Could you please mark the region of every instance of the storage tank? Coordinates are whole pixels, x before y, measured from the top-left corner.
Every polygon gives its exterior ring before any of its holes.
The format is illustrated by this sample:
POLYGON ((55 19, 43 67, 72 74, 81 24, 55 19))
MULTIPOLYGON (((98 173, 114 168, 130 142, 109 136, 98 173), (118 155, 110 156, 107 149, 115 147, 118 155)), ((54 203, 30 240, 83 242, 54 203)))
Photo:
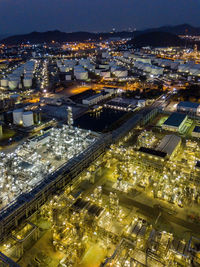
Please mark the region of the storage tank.
POLYGON ((67 74, 66 76, 65 74, 65 80, 67 81, 71 81, 71 74, 67 74))
POLYGON ((33 71, 28 70, 26 71, 25 72, 25 77, 33 77, 33 71))
POLYGON ((8 87, 8 79, 4 78, 6 79, 2 79, 1 82, 1 86, 4 87, 8 87))
POLYGON ((61 72, 65 72, 66 67, 65 66, 61 66, 59 67, 60 71, 61 72))
POLYGON ((12 100, 16 101, 20 99, 20 95, 18 94, 12 94, 10 97, 10 99, 14 99, 12 100))
POLYGON ((107 70, 111 67, 107 64, 100 64, 99 67, 100 68, 107 70))
POLYGON ((102 52, 102 58, 108 58, 109 57, 109 53, 107 52, 102 52))
POLYGON ((39 124, 41 121, 41 113, 39 112, 34 112, 33 114, 33 118, 34 124, 39 124))
POLYGON ((141 99, 142 100, 138 100, 138 106, 141 107, 145 107, 146 101, 141 99))
POLYGON ((64 65, 69 66, 71 68, 73 68, 77 63, 77 61, 72 59, 73 60, 64 60, 64 65))
POLYGON ((100 75, 103 70, 98 68, 97 68, 93 71, 95 71, 95 74, 100 75))
POLYGON ((64 71, 64 72, 68 72, 72 69, 70 67, 66 66, 63 67, 64 71))
POLYGON ((88 78, 88 72, 84 70, 82 71, 77 71, 75 74, 76 79, 79 80, 87 80, 88 78))
POLYGON ((94 71, 95 67, 93 64, 88 64, 87 69, 91 71, 94 71))
POLYGON ((127 77, 128 75, 128 71, 126 70, 116 70, 112 73, 117 77, 127 77))
POLYGON ((3 134, 3 128, 1 123, 0 125, 0 140, 2 138, 3 134))
POLYGON ((10 79, 8 83, 9 89, 13 90, 17 88, 18 86, 18 80, 16 79, 12 79, 11 81, 10 79))
POLYGON ((112 66, 111 67, 111 72, 113 72, 117 70, 118 68, 118 66, 114 65, 112 66))
POLYGON ((33 114, 33 112, 31 111, 27 111, 23 113, 22 116, 23 126, 25 127, 29 127, 33 125, 34 125, 33 114))
POLYGON ((74 76, 77 72, 84 71, 84 68, 80 65, 76 65, 78 66, 74 66, 74 76))
POLYGON ((111 77, 111 73, 108 71, 103 71, 100 73, 101 77, 108 78, 110 78, 111 77))
POLYGON ((7 124, 11 123, 12 125, 13 121, 13 112, 11 111, 7 111, 9 112, 4 113, 4 122, 7 124))
POLYGON ((152 66, 148 64, 146 64, 145 63, 144 68, 143 70, 147 72, 151 72, 152 68, 152 66))
POLYGON ((32 79, 30 78, 24 78, 23 83, 25 88, 30 88, 32 85, 32 79))
POLYGON ((22 119, 23 109, 17 109, 13 111, 13 123, 17 125, 23 124, 22 123, 22 119))

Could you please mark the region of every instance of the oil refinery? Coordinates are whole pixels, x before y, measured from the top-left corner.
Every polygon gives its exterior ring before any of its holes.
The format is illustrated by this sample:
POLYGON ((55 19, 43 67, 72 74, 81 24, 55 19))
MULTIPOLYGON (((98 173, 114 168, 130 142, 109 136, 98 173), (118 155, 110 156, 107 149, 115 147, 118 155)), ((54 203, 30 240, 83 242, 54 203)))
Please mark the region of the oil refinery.
MULTIPOLYGON (((5 267, 161 267, 169 266, 186 267, 200 266, 200 189, 199 185, 200 165, 199 69, 200 55, 196 46, 187 47, 148 47, 134 48, 127 38, 114 39, 117 33, 113 31, 111 38, 102 37, 97 40, 88 39, 83 42, 64 42, 60 43, 55 40, 41 44, 24 43, 17 46, 0 46, 1 55, 8 55, 6 60, 0 61, 0 224, 0 266, 5 267)), ((59 35, 59 31, 54 32, 59 35)))

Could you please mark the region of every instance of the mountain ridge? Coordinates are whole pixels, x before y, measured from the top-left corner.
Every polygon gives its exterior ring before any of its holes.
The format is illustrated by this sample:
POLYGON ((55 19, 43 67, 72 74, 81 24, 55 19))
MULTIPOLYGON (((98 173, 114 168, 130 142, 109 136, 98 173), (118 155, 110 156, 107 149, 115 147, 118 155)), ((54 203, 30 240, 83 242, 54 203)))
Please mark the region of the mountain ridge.
POLYGON ((147 32, 137 36, 131 40, 127 42, 127 44, 132 46, 135 48, 139 48, 148 46, 151 47, 159 47, 178 46, 183 46, 185 45, 185 41, 176 35, 171 33, 165 32, 161 32, 158 31, 154 32, 147 32))
POLYGON ((186 24, 174 25, 176 26, 166 25, 161 27, 155 28, 151 28, 140 31, 135 31, 131 32, 127 31, 100 33, 95 33, 84 31, 80 31, 68 33, 57 30, 49 30, 45 32, 41 32, 35 31, 27 34, 23 34, 13 35, 5 38, 0 41, 1 43, 15 45, 24 43, 28 43, 28 42, 32 44, 37 43, 50 43, 53 41, 61 43, 66 42, 70 42, 92 40, 96 41, 101 39, 105 40, 105 39, 118 37, 121 38, 129 38, 133 39, 133 38, 146 33, 157 32, 163 32, 178 35, 188 34, 189 35, 200 35, 200 27, 195 27, 185 23, 186 24))

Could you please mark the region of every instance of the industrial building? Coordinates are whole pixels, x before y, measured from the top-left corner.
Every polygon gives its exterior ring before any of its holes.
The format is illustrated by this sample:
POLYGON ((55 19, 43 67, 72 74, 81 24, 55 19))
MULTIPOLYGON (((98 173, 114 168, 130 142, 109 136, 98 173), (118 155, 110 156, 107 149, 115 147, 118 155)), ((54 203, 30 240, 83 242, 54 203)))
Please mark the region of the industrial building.
POLYGON ((156 147, 157 148, 147 147, 141 146, 137 152, 139 156, 142 160, 146 161, 145 164, 149 164, 154 166, 157 167, 164 164, 163 163, 168 159, 171 158, 175 155, 181 144, 181 139, 180 137, 173 134, 169 135, 167 135, 163 137, 163 138, 160 142, 156 147))
POLYGON ((116 90, 111 90, 113 91, 105 92, 105 91, 94 95, 82 100, 82 104, 88 105, 91 106, 89 105, 94 105, 101 101, 106 99, 113 95, 115 91, 116 90))
POLYGON ((176 132, 181 131, 181 129, 182 129, 184 125, 187 120, 187 115, 175 112, 176 113, 172 113, 172 115, 170 115, 168 119, 163 123, 162 128, 166 130, 176 132))
POLYGON ((138 151, 137 150, 138 158, 138 162, 139 164, 143 164, 146 166, 152 166, 157 169, 163 168, 167 158, 167 153, 165 152, 159 151, 155 149, 146 147, 140 147, 138 151))
MULTIPOLYGON (((28 192, 35 186, 43 180, 46 176, 54 171, 71 159, 85 150, 89 146, 94 143, 97 138, 88 131, 65 125, 61 128, 52 128, 45 134, 32 139, 20 146, 12 153, 8 153, 7 155, 1 154, 1 168, 0 172, 1 176, 0 187, 0 210, 6 205, 13 201, 22 193, 28 192), (7 190, 9 190, 9 194, 7 194, 7 190)), ((25 112, 25 123, 26 121, 26 115, 30 116, 28 111, 27 114, 25 112)))
POLYGON ((198 103, 191 102, 187 101, 182 101, 184 102, 180 102, 177 106, 177 111, 180 112, 187 113, 185 114, 192 115, 199 115, 200 109, 200 104, 198 103))
POLYGON ((180 137, 176 135, 172 134, 173 135, 167 135, 162 139, 160 143, 157 147, 156 150, 163 152, 165 152, 166 153, 168 157, 173 157, 175 154, 178 148, 180 147, 181 143, 181 137, 180 137))
POLYGON ((102 100, 103 100, 103 96, 102 93, 97 93, 99 94, 96 94, 87 98, 82 100, 82 103, 86 105, 92 105, 96 104, 102 100))
POLYGON ((191 137, 195 137, 199 138, 200 136, 200 126, 195 126, 195 127, 191 134, 193 136, 191 137))
POLYGON ((105 107, 118 110, 130 111, 135 109, 137 107, 138 101, 135 99, 116 98, 115 98, 111 100, 105 104, 104 105, 105 107))

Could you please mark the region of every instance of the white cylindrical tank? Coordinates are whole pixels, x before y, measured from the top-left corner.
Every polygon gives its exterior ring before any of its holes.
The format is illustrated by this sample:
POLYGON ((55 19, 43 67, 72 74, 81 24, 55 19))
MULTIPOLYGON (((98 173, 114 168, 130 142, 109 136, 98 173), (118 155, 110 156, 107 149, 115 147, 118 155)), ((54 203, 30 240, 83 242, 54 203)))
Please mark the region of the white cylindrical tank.
POLYGON ((32 85, 32 79, 30 78, 24 78, 23 83, 25 88, 30 88, 32 85))
POLYGON ((77 71, 75 74, 76 79, 79 80, 87 80, 88 78, 88 72, 83 70, 84 71, 77 71))
POLYGON ((71 76, 72 75, 69 74, 65 75, 65 79, 66 81, 70 81, 71 80, 71 76))
POLYGON ((62 65, 62 66, 59 67, 60 71, 61 72, 65 72, 66 68, 66 67, 62 65))
POLYGON ((107 64, 100 64, 99 67, 100 68, 107 70, 108 70, 110 66, 107 64))
POLYGON ((82 66, 78 65, 76 66, 74 66, 74 74, 75 76, 77 72, 85 71, 84 70, 84 68, 82 66))
POLYGON ((128 71, 126 70, 116 70, 113 72, 115 76, 120 77, 127 77, 128 75, 128 71))
POLYGON ((95 69, 94 72, 95 70, 95 74, 99 75, 98 74, 100 75, 102 71, 101 69, 95 69))
POLYGON ((64 72, 69 72, 71 68, 67 66, 64 66, 64 72))
POLYGON ((1 139, 3 135, 3 131, 2 124, 0 124, 0 139, 1 139))
POLYGON ((103 71, 100 73, 101 77, 108 78, 110 78, 111 74, 109 71, 103 71))
POLYGON ((23 113, 22 116, 23 126, 25 127, 29 127, 33 125, 34 125, 33 112, 31 111, 27 111, 23 113))
POLYGON ((4 78, 6 79, 2 79, 1 82, 1 86, 4 87, 8 87, 8 79, 4 78))
POLYGON ((13 111, 13 123, 17 125, 21 124, 22 123, 22 119, 23 109, 17 109, 13 111))
POLYGON ((8 82, 9 89, 13 90, 17 88, 18 86, 18 80, 17 79, 13 79, 8 82))
POLYGON ((33 77, 33 71, 25 71, 25 77, 29 76, 27 77, 33 77))
POLYGON ((111 72, 113 72, 117 70, 118 68, 118 67, 114 65, 112 66, 111 67, 111 72))
POLYGON ((138 106, 141 107, 145 107, 146 101, 144 100, 138 100, 138 106))
POLYGON ((108 58, 109 57, 109 53, 107 52, 102 52, 102 58, 108 58))

